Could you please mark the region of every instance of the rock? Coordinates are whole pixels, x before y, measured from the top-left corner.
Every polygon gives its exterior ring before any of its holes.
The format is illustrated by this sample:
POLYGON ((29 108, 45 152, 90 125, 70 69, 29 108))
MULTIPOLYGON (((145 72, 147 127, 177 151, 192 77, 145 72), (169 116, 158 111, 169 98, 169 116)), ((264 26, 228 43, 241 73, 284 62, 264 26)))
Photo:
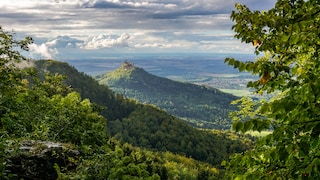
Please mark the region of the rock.
POLYGON ((53 180, 57 179, 58 175, 56 169, 54 168, 55 164, 59 166, 61 172, 71 171, 76 169, 78 159, 80 154, 78 150, 73 149, 67 144, 58 143, 54 142, 38 141, 30 140, 26 140, 20 142, 17 150, 12 151, 10 156, 7 161, 7 169, 10 173, 14 175, 14 179, 35 180, 39 179, 53 180))

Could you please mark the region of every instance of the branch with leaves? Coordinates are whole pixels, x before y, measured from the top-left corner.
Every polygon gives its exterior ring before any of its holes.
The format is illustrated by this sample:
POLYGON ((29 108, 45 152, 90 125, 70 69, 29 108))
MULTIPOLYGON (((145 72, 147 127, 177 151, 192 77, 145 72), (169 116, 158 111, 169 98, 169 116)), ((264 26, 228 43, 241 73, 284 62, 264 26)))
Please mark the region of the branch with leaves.
POLYGON ((241 71, 246 71, 259 76, 259 80, 248 83, 248 87, 254 88, 255 92, 273 94, 273 98, 259 102, 249 101, 245 97, 242 101, 238 101, 240 110, 230 114, 234 120, 233 128, 237 131, 245 132, 249 130, 256 130, 260 131, 272 127, 273 133, 257 141, 256 146, 246 153, 233 156, 230 161, 225 163, 230 178, 249 179, 273 179, 277 178, 284 179, 301 179, 305 178, 314 179, 320 179, 320 143, 319 139, 320 117, 320 72, 320 61, 319 57, 320 38, 319 33, 320 25, 320 4, 318 0, 278 0, 274 8, 267 11, 252 11, 244 5, 236 4, 236 10, 232 12, 231 19, 236 22, 233 28, 235 37, 246 43, 252 43, 256 46, 255 53, 263 55, 252 61, 243 62, 232 58, 227 58, 225 62, 241 71))

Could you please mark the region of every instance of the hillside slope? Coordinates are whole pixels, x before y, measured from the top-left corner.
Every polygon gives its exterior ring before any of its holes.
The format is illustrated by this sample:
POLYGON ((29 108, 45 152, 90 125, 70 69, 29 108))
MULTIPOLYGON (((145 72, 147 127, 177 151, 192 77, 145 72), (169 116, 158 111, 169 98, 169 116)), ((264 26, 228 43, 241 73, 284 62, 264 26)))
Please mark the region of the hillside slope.
POLYGON ((74 68, 65 63, 54 61, 36 61, 36 65, 39 71, 48 71, 54 74, 59 73, 67 76, 66 83, 81 94, 83 98, 88 98, 93 102, 97 103, 103 109, 102 113, 107 119, 107 129, 111 136, 123 142, 127 142, 136 146, 164 152, 169 151, 175 153, 183 154, 194 159, 208 162, 214 165, 220 165, 221 161, 227 159, 228 156, 236 152, 242 152, 249 147, 246 143, 238 139, 230 138, 226 135, 218 135, 210 132, 197 129, 187 124, 183 121, 154 106, 140 104, 136 101, 124 98, 123 96, 114 94, 107 86, 99 85, 94 79, 89 76, 79 72, 74 68))
POLYGON ((122 94, 127 97, 137 99, 140 103, 154 104, 159 107, 166 110, 170 114, 178 116, 194 126, 205 128, 226 129, 230 129, 231 122, 228 117, 228 113, 235 108, 229 104, 238 97, 222 92, 217 89, 205 86, 201 86, 189 83, 185 83, 171 80, 153 75, 147 72, 143 69, 135 66, 129 62, 124 62, 120 68, 108 73, 99 75, 95 77, 100 84, 106 85, 116 92, 122 94))
POLYGON ((73 89, 81 94, 82 98, 88 98, 93 102, 103 107, 101 112, 108 120, 112 120, 121 119, 129 115, 135 108, 136 104, 133 100, 125 99, 123 96, 117 95, 110 89, 106 86, 99 85, 97 81, 96 81, 91 77, 81 72, 77 72, 79 71, 67 63, 63 62, 48 60, 40 60, 35 62, 36 68, 43 77, 45 72, 49 72, 52 74, 58 73, 66 76, 65 83, 73 89))

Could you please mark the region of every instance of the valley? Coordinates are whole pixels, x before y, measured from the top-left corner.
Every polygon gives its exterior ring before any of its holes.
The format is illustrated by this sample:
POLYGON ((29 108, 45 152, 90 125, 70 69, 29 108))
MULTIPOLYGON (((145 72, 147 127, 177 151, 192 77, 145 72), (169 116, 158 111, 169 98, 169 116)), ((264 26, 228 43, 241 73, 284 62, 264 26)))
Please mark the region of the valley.
POLYGON ((105 59, 77 60, 64 60, 76 68, 80 71, 92 76, 109 72, 114 70, 121 66, 121 62, 128 61, 133 62, 136 66, 144 69, 148 72, 155 75, 171 79, 177 81, 194 83, 200 85, 207 85, 237 96, 252 95, 250 90, 246 86, 247 82, 256 79, 251 74, 245 73, 240 73, 235 69, 224 63, 224 59, 227 57, 233 57, 243 61, 248 61, 253 59, 254 55, 240 54, 185 54, 187 53, 182 54, 176 53, 178 54, 116 54, 108 55, 105 59))
MULTIPOLYGON (((251 141, 243 137, 238 137, 228 131, 216 131, 212 132, 190 126, 181 119, 175 116, 170 115, 165 111, 153 105, 139 103, 135 100, 113 92, 106 86, 100 84, 88 75, 78 72, 75 68, 70 66, 66 63, 55 61, 43 61, 35 61, 37 69, 41 70, 40 75, 48 71, 54 74, 57 73, 67 76, 65 83, 74 90, 81 94, 82 98, 88 99, 99 106, 100 112, 107 120, 107 131, 110 136, 122 142, 130 143, 135 146, 163 152, 169 151, 178 154, 182 154, 200 161, 206 162, 219 167, 222 161, 226 159, 232 154, 238 152, 242 152, 251 147, 251 141)), ((166 81, 166 84, 174 84, 176 83, 165 78, 160 79, 152 75, 146 74, 142 68, 134 68, 138 69, 136 73, 143 73, 140 78, 150 76, 157 81, 166 81)), ((215 97, 223 109, 225 102, 221 102, 221 97, 215 97)), ((120 73, 114 73, 115 76, 122 75, 126 76, 130 74, 124 74, 120 70, 120 73)), ((185 85, 185 83, 178 83, 181 89, 181 86, 190 88, 190 85, 185 85)), ((236 97, 226 94, 218 93, 231 99, 236 97)), ((230 126, 230 121, 224 121, 225 125, 230 126)), ((156 88, 151 86, 150 88, 156 88)))

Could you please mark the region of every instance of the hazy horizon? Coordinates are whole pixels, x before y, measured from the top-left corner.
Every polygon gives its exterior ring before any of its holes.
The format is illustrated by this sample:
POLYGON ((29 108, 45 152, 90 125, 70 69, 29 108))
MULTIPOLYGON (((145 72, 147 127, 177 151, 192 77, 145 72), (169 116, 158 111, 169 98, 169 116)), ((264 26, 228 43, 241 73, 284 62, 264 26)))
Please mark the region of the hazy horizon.
POLYGON ((233 68, 224 63, 224 59, 227 57, 232 57, 241 60, 252 60, 256 56, 253 54, 247 54, 225 53, 141 53, 119 54, 113 53, 115 54, 110 54, 104 58, 100 59, 98 58, 84 59, 60 60, 68 63, 76 68, 81 72, 83 72, 89 75, 95 75, 105 73, 116 69, 121 66, 122 62, 127 61, 133 62, 137 67, 140 67, 151 73, 164 77, 171 75, 180 75, 182 76, 187 74, 202 73, 224 73, 237 72, 233 68), (219 67, 219 69, 215 68, 219 67))

